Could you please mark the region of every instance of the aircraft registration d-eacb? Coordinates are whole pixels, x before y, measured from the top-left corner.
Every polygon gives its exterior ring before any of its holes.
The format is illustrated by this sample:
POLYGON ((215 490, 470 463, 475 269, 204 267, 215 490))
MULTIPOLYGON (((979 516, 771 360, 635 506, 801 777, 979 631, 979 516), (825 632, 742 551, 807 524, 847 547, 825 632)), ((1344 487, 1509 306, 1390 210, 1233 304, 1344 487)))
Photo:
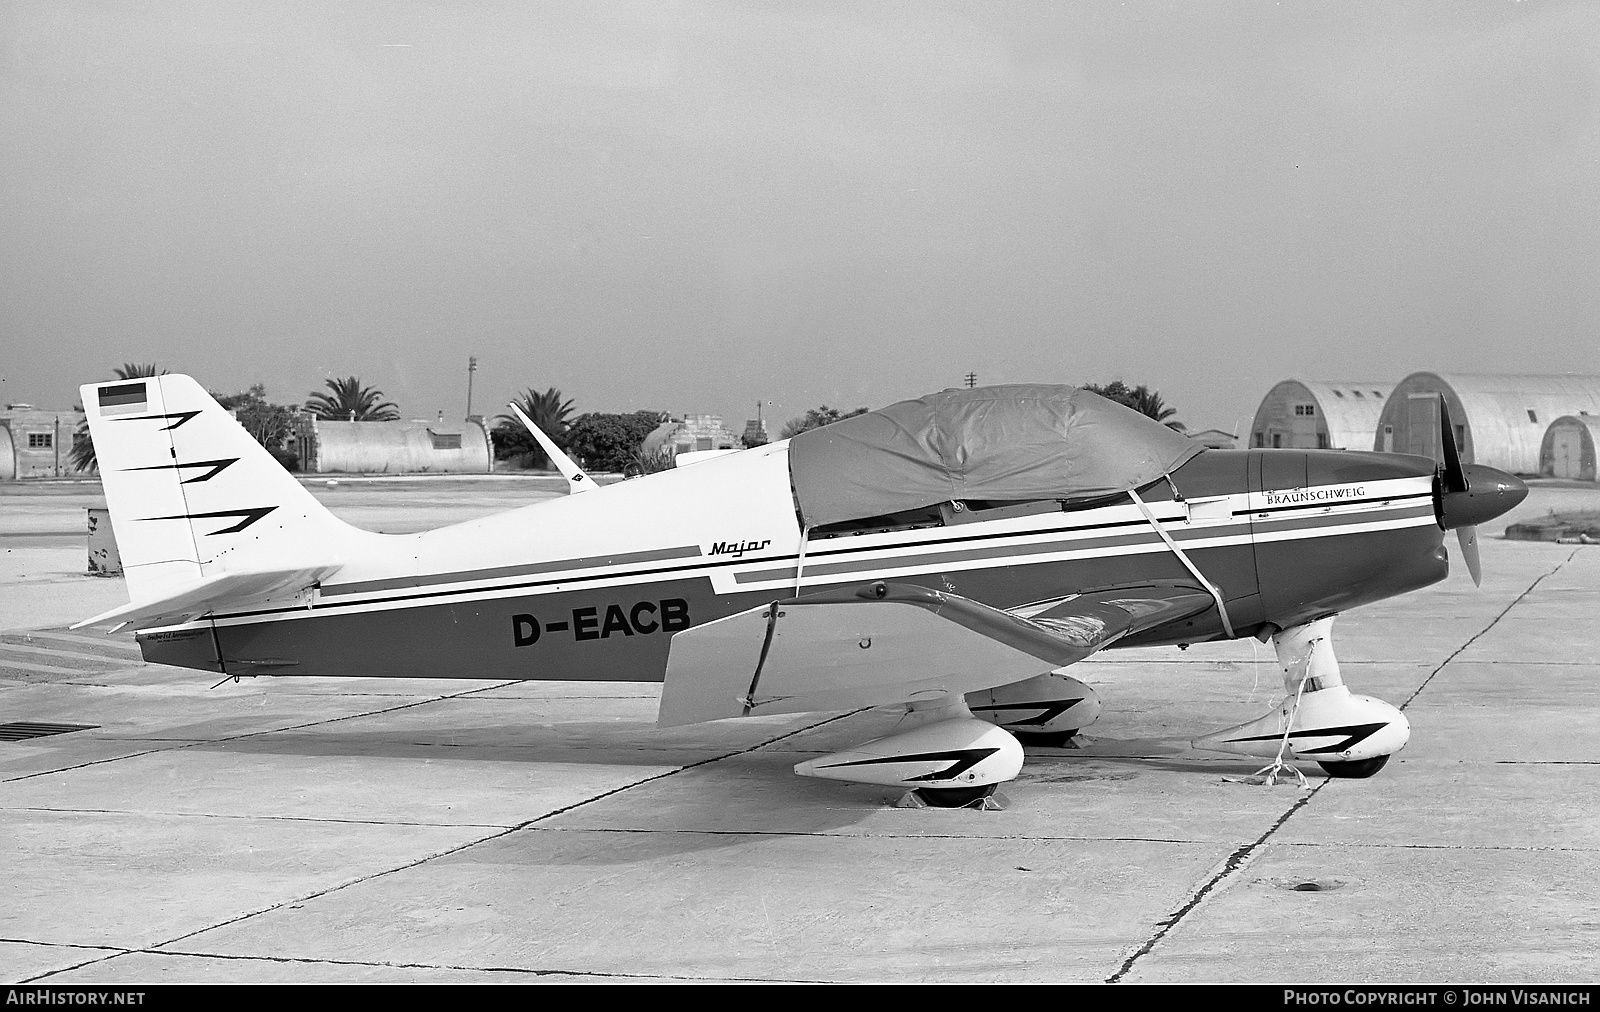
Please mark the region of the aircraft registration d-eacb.
POLYGON ((1200 748, 1318 761, 1331 776, 1370 776, 1407 742, 1409 725, 1397 708, 1344 687, 1329 636, 1335 613, 1441 581, 1449 571, 1442 533, 1455 528, 1476 580, 1475 526, 1515 506, 1527 487, 1506 473, 1460 463, 1442 400, 1443 463, 1412 455, 1346 451, 1208 450, 1136 412, 1077 388, 1033 384, 944 391, 837 422, 782 441, 599 488, 551 445, 576 494, 420 534, 383 536, 336 520, 189 376, 166 375, 81 388, 132 602, 80 624, 134 624, 146 660, 232 675, 663 681, 659 726, 780 713, 892 706, 907 710, 894 734, 795 766, 798 774, 912 789, 929 804, 972 804, 1021 770, 1022 739, 1049 742, 1076 733, 1100 712, 1094 690, 1059 671, 1101 649, 1255 636, 1273 641, 1285 680, 1285 700, 1260 719, 1197 739, 1200 748))

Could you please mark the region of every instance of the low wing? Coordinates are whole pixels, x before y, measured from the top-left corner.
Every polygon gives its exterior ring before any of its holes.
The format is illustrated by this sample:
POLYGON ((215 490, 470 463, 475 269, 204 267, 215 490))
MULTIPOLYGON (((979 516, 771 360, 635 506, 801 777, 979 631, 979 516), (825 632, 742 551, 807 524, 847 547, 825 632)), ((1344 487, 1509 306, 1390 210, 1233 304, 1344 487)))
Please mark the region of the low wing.
POLYGON ((925 588, 879 582, 857 589, 768 604, 676 634, 672 641, 657 723, 663 727, 731 717, 883 705, 946 694, 959 694, 1018 681, 1071 664, 1122 637, 1212 605, 1204 591, 1171 587, 1127 588, 1038 603, 1031 614, 1016 614, 925 588))
POLYGON ((339 570, 339 564, 311 568, 226 573, 178 587, 165 596, 154 600, 129 603, 73 625, 73 629, 110 623, 119 626, 137 622, 144 627, 183 622, 223 608, 232 611, 244 610, 255 606, 282 605, 296 602, 316 584, 339 570))
POLYGON ((1096 590, 1010 609, 1010 613, 1048 627, 1064 630, 1078 627, 1088 616, 1115 622, 1125 617, 1127 626, 1116 638, 1138 634, 1168 623, 1187 619, 1214 607, 1214 600, 1205 589, 1188 584, 1165 582, 1157 584, 1143 584, 1096 590))

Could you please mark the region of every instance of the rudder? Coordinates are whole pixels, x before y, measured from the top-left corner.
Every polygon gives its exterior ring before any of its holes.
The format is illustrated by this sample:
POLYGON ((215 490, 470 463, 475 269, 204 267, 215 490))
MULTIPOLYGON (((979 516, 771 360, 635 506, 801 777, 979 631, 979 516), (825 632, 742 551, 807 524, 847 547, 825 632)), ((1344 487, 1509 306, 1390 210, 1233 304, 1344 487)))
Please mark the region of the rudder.
POLYGON ((171 374, 80 387, 131 600, 135 602, 162 598, 176 590, 223 574, 337 562, 341 541, 355 530, 334 517, 191 377, 171 374))

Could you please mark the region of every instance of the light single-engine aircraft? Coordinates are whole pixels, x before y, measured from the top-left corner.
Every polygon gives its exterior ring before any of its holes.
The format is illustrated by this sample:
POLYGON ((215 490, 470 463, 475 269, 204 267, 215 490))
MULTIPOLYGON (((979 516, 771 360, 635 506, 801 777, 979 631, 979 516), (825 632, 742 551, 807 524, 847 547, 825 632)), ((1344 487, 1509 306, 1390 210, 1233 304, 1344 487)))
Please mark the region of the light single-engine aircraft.
POLYGON ((131 602, 80 624, 134 625, 146 660, 232 675, 663 681, 659 726, 759 715, 897 705, 908 713, 892 735, 796 765, 798 774, 905 788, 930 805, 975 804, 1021 770, 1023 741, 1060 742, 1099 714, 1095 691, 1059 670, 1102 649, 1253 636, 1273 643, 1285 678, 1285 700, 1258 720, 1197 739, 1198 747, 1256 756, 1315 760, 1332 776, 1369 777, 1408 741, 1409 725, 1397 708, 1344 687, 1329 636, 1335 613, 1429 585, 1448 575, 1443 531, 1456 528, 1473 579, 1479 576, 1473 528, 1515 506, 1527 490, 1513 475, 1460 462, 1441 400, 1442 459, 1374 452, 1206 449, 1141 414, 1077 388, 1036 384, 948 390, 833 423, 774 443, 599 488, 530 423, 578 494, 423 533, 383 536, 336 520, 189 376, 168 375, 81 387, 131 602))

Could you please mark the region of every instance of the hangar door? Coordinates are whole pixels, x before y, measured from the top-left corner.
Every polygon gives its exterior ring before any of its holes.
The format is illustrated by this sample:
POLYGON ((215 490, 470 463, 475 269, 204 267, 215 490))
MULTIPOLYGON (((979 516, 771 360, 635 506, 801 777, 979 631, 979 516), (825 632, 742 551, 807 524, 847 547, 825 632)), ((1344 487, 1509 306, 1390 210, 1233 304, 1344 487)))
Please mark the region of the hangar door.
POLYGON ((1555 428, 1552 432, 1552 452, 1553 476, 1557 478, 1581 478, 1582 434, 1581 430, 1574 428, 1555 428))

